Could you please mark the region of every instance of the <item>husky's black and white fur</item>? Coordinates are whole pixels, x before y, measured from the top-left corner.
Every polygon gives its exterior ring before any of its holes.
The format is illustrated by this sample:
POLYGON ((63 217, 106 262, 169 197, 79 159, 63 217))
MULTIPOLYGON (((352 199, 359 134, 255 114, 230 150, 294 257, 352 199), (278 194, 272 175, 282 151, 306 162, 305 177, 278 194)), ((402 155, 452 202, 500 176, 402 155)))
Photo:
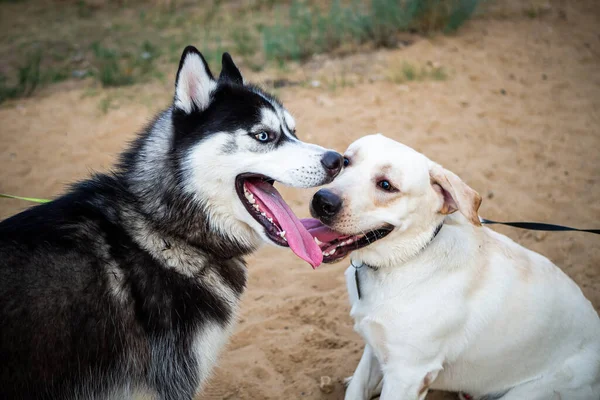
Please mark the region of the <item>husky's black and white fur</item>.
POLYGON ((265 241, 285 246, 285 239, 269 227, 269 222, 253 210, 241 187, 246 176, 298 187, 312 187, 330 182, 341 168, 341 155, 300 141, 295 136, 295 121, 277 100, 255 87, 246 84, 229 55, 224 53, 220 77, 215 80, 200 52, 189 46, 184 52, 178 69, 174 104, 159 115, 123 155, 114 173, 97 175, 74 186, 69 193, 49 203, 32 208, 0 223, 0 399, 95 399, 130 398, 141 391, 159 399, 190 399, 200 391, 233 327, 238 304, 247 279, 243 257, 265 241))

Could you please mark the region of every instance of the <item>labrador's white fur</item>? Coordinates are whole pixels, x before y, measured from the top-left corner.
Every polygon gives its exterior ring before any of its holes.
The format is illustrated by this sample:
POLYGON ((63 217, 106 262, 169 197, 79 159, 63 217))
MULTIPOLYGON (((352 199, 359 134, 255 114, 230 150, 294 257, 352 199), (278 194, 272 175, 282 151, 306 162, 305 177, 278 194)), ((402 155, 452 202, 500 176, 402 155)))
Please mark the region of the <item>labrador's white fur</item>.
POLYGON ((355 269, 351 265, 346 272, 348 290, 356 329, 366 342, 364 353, 347 389, 346 399, 369 399, 381 391, 381 399, 423 400, 429 389, 464 391, 479 399, 485 396, 507 400, 600 400, 600 318, 576 284, 548 259, 521 246, 505 236, 480 225, 477 212, 481 198, 458 177, 414 150, 381 135, 373 135, 359 139, 345 152, 351 163, 328 188, 343 198, 343 206, 330 227, 347 234, 354 234, 390 224, 396 228, 389 236, 351 254, 354 265, 364 263, 377 268, 362 267, 358 270, 362 297, 358 299, 355 281, 355 269), (376 185, 385 178, 398 190, 389 193, 376 185), (434 230, 443 220, 444 226, 432 241, 434 230))

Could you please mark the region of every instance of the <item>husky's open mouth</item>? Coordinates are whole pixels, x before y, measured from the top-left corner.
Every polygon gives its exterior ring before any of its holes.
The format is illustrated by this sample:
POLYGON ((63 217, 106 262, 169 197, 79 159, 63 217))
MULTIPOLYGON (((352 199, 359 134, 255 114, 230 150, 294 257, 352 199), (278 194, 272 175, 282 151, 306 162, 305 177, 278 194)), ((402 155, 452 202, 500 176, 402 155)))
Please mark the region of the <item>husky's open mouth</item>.
POLYGON ((297 256, 306 261, 314 268, 320 265, 323 260, 323 253, 311 235, 285 202, 277 190, 273 187, 274 180, 266 176, 255 174, 241 174, 236 177, 236 191, 242 203, 252 217, 264 227, 266 234, 272 242, 281 246, 289 247, 297 256))
POLYGON ((344 258, 351 252, 364 247, 388 235, 394 228, 389 226, 359 234, 353 235, 345 235, 332 230, 317 219, 309 218, 301 221, 304 226, 313 237, 323 253, 323 262, 328 263, 334 263, 344 258))

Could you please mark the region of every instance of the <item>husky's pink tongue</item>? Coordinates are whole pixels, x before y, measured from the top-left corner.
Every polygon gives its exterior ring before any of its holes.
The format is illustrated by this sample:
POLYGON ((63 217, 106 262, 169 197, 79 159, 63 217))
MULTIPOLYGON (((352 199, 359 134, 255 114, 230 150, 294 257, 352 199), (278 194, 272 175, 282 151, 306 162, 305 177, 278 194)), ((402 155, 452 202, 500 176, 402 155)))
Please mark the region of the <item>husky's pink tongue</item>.
POLYGON ((314 268, 318 267, 323 261, 323 255, 321 250, 314 240, 312 236, 306 229, 292 211, 275 188, 270 184, 261 180, 247 180, 245 183, 247 189, 265 205, 276 220, 278 225, 286 232, 285 234, 289 247, 297 256, 306 261, 314 268))

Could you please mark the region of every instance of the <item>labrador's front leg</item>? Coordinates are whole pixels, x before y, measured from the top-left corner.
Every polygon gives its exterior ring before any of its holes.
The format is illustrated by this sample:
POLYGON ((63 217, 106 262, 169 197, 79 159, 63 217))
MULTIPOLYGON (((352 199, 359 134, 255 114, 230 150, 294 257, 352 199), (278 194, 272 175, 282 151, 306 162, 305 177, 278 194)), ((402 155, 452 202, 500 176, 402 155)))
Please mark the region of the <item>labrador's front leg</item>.
POLYGON ((356 369, 354 374, 350 380, 345 396, 345 400, 369 400, 376 394, 376 390, 380 384, 383 377, 380 364, 375 355, 371 347, 367 344, 365 347, 362 357, 356 369))

